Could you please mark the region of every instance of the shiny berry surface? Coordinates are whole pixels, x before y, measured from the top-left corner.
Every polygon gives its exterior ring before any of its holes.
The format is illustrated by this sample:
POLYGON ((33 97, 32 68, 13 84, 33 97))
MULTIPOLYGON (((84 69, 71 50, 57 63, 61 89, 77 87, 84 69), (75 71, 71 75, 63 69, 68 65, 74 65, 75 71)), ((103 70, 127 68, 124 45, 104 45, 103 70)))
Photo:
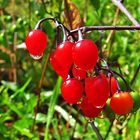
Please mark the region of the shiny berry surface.
POLYGON ((59 63, 57 60, 55 53, 55 51, 51 54, 50 59, 50 61, 51 65, 57 74, 62 77, 63 81, 64 80, 66 79, 68 75, 69 69, 62 68, 64 67, 60 64, 59 63))
POLYGON ((81 40, 77 42, 73 48, 72 53, 74 63, 80 68, 84 70, 89 70, 93 69, 96 64, 96 63, 98 59, 98 50, 96 45, 92 40, 84 39, 85 40, 81 40))
POLYGON ((115 113, 119 115, 125 115, 129 113, 132 109, 134 101, 130 94, 127 92, 120 92, 115 94, 114 94, 111 99, 110 104, 110 106, 115 113))
POLYGON ((98 116, 102 110, 102 108, 97 108, 93 106, 90 102, 87 97, 84 97, 81 104, 80 105, 81 108, 83 112, 86 117, 93 118, 98 116))
POLYGON ((50 62, 53 68, 56 72, 59 75, 63 77, 67 77, 65 76, 69 74, 68 73, 73 62, 72 55, 72 48, 74 45, 74 43, 66 41, 66 42, 61 43, 52 54, 50 58, 50 62))
POLYGON ((109 84, 110 90, 111 88, 111 93, 112 95, 116 93, 118 88, 117 87, 117 82, 115 78, 113 77, 109 78, 107 78, 109 84), (110 82, 110 80, 111 80, 111 81, 110 82), (110 88, 110 86, 111 86, 111 87, 110 88))
POLYGON ((67 69, 69 69, 71 66, 73 62, 72 55, 72 49, 74 45, 74 43, 72 42, 67 41, 62 43, 56 48, 55 52, 55 56, 57 60, 58 63, 62 65, 61 66, 67 69))
POLYGON ((73 65, 72 70, 73 75, 76 79, 81 80, 86 78, 86 71, 80 68, 76 67, 73 65))
POLYGON ((106 78, 102 73, 101 75, 94 77, 90 77, 86 78, 85 83, 85 88, 86 94, 89 100, 95 107, 102 108, 106 103, 106 102, 109 97, 109 87, 108 82, 106 78))
POLYGON ((27 49, 31 55, 38 55, 38 56, 43 54, 44 51, 47 45, 47 35, 45 34, 46 33, 40 30, 32 30, 31 33, 30 31, 26 37, 26 40, 25 41, 27 49))
POLYGON ((84 88, 81 82, 81 81, 78 80, 73 78, 70 78, 65 81, 63 81, 61 88, 61 92, 63 97, 65 101, 71 104, 76 104, 81 98, 83 94, 84 90, 84 88))

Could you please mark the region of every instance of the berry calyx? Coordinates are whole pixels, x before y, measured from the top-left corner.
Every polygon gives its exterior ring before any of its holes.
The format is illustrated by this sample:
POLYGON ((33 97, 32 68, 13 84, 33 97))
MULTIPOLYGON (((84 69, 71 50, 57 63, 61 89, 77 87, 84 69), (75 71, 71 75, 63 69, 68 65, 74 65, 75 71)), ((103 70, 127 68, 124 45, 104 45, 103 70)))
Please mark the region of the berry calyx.
POLYGON ((102 110, 102 108, 97 108, 91 104, 91 103, 88 99, 87 97, 84 97, 80 105, 81 108, 83 112, 86 117, 93 118, 98 116, 102 110))
POLYGON ((122 92, 116 93, 112 96, 110 103, 110 106, 115 113, 119 115, 125 115, 129 113, 132 109, 134 102, 134 101, 130 94, 128 93, 130 92, 124 92, 120 91, 122 92))
POLYGON ((90 102, 96 107, 101 108, 105 105, 107 100, 109 97, 109 87, 108 82, 105 75, 101 74, 95 77, 90 77, 86 78, 85 83, 85 88, 86 94, 90 102))
POLYGON ((61 92, 64 99, 66 101, 71 104, 76 104, 81 98, 83 94, 84 90, 83 84, 81 83, 82 82, 74 78, 70 78, 65 81, 63 81, 61 88, 61 92))
POLYGON ((85 40, 81 40, 77 42, 73 48, 72 53, 74 63, 80 68, 84 70, 89 70, 93 69, 96 64, 96 63, 98 59, 98 50, 96 45, 92 40, 84 39, 85 40))
POLYGON ((38 29, 37 30, 33 30, 27 34, 29 35, 26 36, 26 40, 25 41, 27 49, 31 55, 35 55, 39 56, 42 55, 47 45, 47 34, 46 36, 45 32, 42 31, 38 29))

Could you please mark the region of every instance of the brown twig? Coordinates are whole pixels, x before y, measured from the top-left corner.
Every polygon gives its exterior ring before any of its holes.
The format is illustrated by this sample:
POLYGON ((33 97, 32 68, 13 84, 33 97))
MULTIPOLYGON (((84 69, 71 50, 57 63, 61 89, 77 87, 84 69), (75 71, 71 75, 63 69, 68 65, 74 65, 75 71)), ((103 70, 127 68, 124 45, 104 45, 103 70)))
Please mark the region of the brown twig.
POLYGON ((134 18, 126 8, 121 2, 120 0, 111 0, 114 4, 115 5, 125 14, 132 23, 136 26, 140 26, 136 19, 134 18))
POLYGON ((84 23, 85 23, 87 19, 87 15, 88 11, 87 13, 88 9, 88 0, 85 0, 84 3, 84 15, 83 19, 84 23))
POLYGON ((49 60, 51 52, 49 52, 46 59, 43 69, 41 77, 39 84, 39 87, 37 92, 38 96, 37 100, 37 104, 35 108, 35 111, 33 123, 31 130, 32 133, 34 130, 36 119, 37 114, 39 106, 40 99, 40 95, 41 89, 43 82, 45 74, 45 70, 46 71, 49 60))
POLYGON ((90 123, 98 138, 98 140, 103 140, 103 139, 99 131, 99 130, 95 125, 94 121, 91 121, 90 123))
POLYGON ((140 70, 140 64, 139 64, 136 70, 132 79, 130 83, 132 85, 134 82, 140 70))
POLYGON ((118 31, 123 30, 140 30, 140 26, 84 26, 82 27, 81 27, 77 29, 71 30, 69 34, 71 35, 72 34, 78 32, 78 30, 81 30, 83 33, 96 30, 120 30, 118 31))
POLYGON ((106 140, 110 132, 113 125, 113 121, 114 122, 113 120, 110 125, 106 134, 104 138, 104 140, 106 140))
MULTIPOLYGON (((106 48, 108 44, 113 36, 115 32, 115 30, 111 30, 106 40, 106 42, 103 47, 104 48, 106 48)), ((117 8, 115 14, 113 21, 113 25, 115 26, 117 22, 118 16, 120 12, 119 8, 117 8)), ((109 57, 111 50, 112 46, 111 48, 112 45, 110 45, 109 50, 107 54, 107 59, 109 57)))
POLYGON ((32 15, 31 10, 31 2, 32 1, 28 0, 28 4, 29 14, 28 12, 29 16, 28 14, 29 18, 29 27, 28 27, 30 31, 31 29, 31 13, 32 15))
POLYGON ((14 82, 17 82, 17 76, 16 63, 16 49, 15 45, 16 47, 17 37, 17 33, 15 31, 14 36, 13 49, 13 78, 14 82))

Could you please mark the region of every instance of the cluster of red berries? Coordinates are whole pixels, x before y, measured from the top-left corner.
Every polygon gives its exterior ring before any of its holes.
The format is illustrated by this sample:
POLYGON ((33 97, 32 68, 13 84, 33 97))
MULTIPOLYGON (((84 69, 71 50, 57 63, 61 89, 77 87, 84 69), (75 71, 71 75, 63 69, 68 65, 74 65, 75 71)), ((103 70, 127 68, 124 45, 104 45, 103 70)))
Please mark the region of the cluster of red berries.
MULTIPOLYGON (((58 45, 52 53, 50 58, 50 62, 53 68, 58 75, 62 77, 63 81, 61 87, 62 96, 67 103, 72 104, 78 104, 82 110, 85 116, 91 118, 97 117, 104 108, 108 99, 110 99, 110 107, 116 114, 121 115, 125 115, 132 111, 134 101, 132 97, 129 92, 125 92, 118 89, 118 83, 116 78, 112 75, 108 77, 108 73, 103 72, 103 70, 97 68, 97 64, 99 64, 100 58, 98 55, 98 49, 96 45, 92 40, 86 39, 81 39, 76 42, 65 41, 58 45)), ((42 55, 46 47, 47 43, 47 35, 42 31, 37 29, 32 31, 27 35, 26 40, 26 45, 28 50, 31 55, 38 56, 42 55)))

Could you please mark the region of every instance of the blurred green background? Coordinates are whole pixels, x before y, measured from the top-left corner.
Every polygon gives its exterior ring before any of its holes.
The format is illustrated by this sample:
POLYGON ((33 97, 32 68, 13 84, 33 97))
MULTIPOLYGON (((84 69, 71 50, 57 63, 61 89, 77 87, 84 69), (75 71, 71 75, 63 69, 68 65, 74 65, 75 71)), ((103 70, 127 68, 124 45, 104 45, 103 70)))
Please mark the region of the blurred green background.
MULTIPOLYGON (((55 17, 70 29, 78 28, 79 26, 106 25, 113 25, 114 17, 116 21, 115 25, 133 25, 122 12, 116 12, 117 8, 110 0, 67 0, 67 5, 72 13, 73 15, 73 21, 69 21, 66 13, 67 9, 63 0, 0 0, 0 140, 29 140, 27 139, 38 140, 46 139, 53 140, 71 140, 69 139, 82 140, 97 139, 96 133, 92 129, 87 120, 83 116, 82 114, 77 111, 77 107, 68 105, 61 97, 60 88, 61 80, 53 70, 49 62, 45 72, 44 79, 40 90, 39 86, 42 70, 46 61, 50 48, 55 48, 56 36, 56 30, 54 25, 51 21, 45 23, 43 27, 48 36, 48 44, 42 60, 36 61, 31 58, 24 45, 25 38, 28 32, 35 27, 36 23, 41 19, 45 17, 55 17), (36 122, 34 123, 35 112, 39 93, 40 91, 40 100, 38 108, 36 112, 36 122), (72 26, 70 26, 70 22, 72 22, 72 26), (113 16, 117 14, 117 17, 113 16)), ((89 38, 97 42, 102 50, 105 57, 109 62, 119 62, 124 78, 130 83, 133 78, 137 68, 140 63, 140 32, 133 30, 125 31, 115 31, 108 43, 106 40, 111 31, 93 31, 86 34, 86 38, 89 38)), ((106 117, 101 118, 97 118, 94 120, 103 138, 107 135, 107 140, 140 140, 140 108, 137 112, 129 116, 123 121, 120 122, 115 120, 108 135, 108 130, 113 121, 106 117)), ((124 0, 124 4, 139 23, 140 21, 140 1, 136 0, 124 0)), ((133 90, 140 92, 140 72, 131 86, 133 90)), ((122 89, 125 89, 124 85, 120 82, 122 89)), ((118 71, 117 66, 112 68, 118 71)))

